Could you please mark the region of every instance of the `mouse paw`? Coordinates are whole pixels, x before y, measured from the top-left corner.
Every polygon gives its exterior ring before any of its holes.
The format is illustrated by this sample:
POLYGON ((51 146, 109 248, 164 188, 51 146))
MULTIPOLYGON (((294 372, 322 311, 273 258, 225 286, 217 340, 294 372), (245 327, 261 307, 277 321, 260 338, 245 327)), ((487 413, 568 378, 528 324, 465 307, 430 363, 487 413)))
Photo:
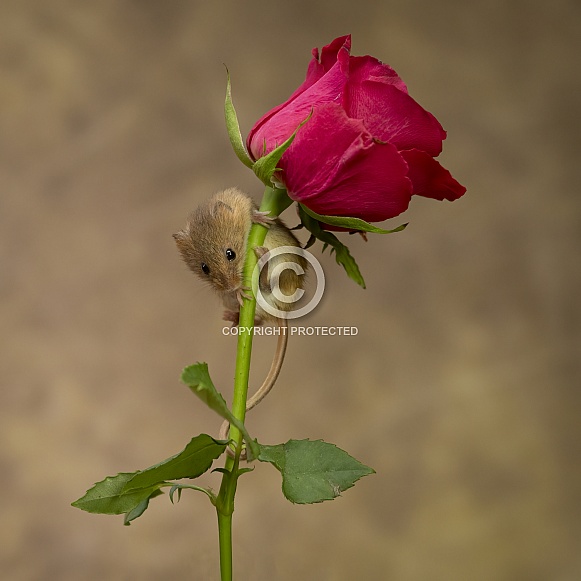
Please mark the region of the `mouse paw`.
POLYGON ((249 300, 253 298, 251 293, 251 289, 250 289, 246 287, 240 287, 236 292, 236 298, 241 307, 244 299, 249 300))
POLYGON ((265 211, 253 210, 252 215, 252 222, 260 224, 268 228, 275 223, 275 219, 269 217, 270 211, 265 211))
POLYGON ((259 259, 270 251, 268 248, 264 246, 259 246, 254 248, 255 256, 259 259))

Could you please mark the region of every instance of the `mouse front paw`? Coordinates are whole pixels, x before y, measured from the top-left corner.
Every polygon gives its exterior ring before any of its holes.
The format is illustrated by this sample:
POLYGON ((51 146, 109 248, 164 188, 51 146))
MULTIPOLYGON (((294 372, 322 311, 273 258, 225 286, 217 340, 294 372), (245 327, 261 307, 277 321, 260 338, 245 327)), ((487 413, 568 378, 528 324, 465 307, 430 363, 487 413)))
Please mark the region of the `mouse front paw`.
POLYGON ((268 228, 275 223, 275 219, 269 217, 270 211, 265 211, 253 210, 252 215, 252 222, 260 224, 268 228))
POLYGON ((237 289, 236 294, 236 298, 241 307, 243 303, 243 299, 250 300, 253 298, 251 293, 251 289, 250 289, 246 287, 241 287, 237 289))

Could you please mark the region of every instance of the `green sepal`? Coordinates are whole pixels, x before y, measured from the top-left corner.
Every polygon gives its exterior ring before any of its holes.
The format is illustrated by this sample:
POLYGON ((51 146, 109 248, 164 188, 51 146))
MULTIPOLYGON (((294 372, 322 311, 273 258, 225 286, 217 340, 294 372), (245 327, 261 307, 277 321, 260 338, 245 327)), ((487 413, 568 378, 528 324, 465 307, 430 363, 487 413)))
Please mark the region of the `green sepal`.
POLYGON ((293 204, 293 200, 288 195, 287 191, 284 187, 282 188, 270 184, 265 190, 262 201, 263 205, 269 208, 270 214, 272 216, 278 216, 293 204))
POLYGON ((278 170, 277 165, 283 155, 292 143, 301 127, 309 121, 313 113, 312 109, 307 118, 301 122, 291 136, 282 144, 273 150, 268 154, 260 158, 253 164, 252 169, 259 179, 267 186, 272 186, 272 175, 278 170))
POLYGON ((251 461, 257 457, 259 450, 257 442, 251 438, 244 425, 239 419, 235 417, 229 409, 223 397, 216 389, 209 375, 207 363, 197 363, 185 368, 182 373, 181 380, 209 407, 232 424, 241 432, 248 447, 247 454, 248 461, 251 461))
POLYGON ((151 495, 144 500, 132 510, 125 514, 124 521, 124 526, 130 526, 131 522, 142 515, 148 507, 151 499, 164 494, 160 489, 154 491, 151 495))
POLYGON ((227 87, 225 103, 225 116, 227 132, 232 146, 236 155, 243 164, 250 168, 253 166, 253 162, 247 151, 242 137, 236 112, 233 104, 231 92, 231 85, 229 72, 226 66, 227 78, 227 87))
POLYGON ((206 434, 200 434, 192 439, 181 452, 151 467, 137 473, 125 485, 123 491, 128 492, 134 489, 146 488, 153 485, 170 480, 178 480, 184 478, 196 478, 207 471, 211 466, 213 461, 219 457, 225 449, 228 442, 217 440, 206 434))
POLYGON ((351 487, 362 477, 376 472, 333 444, 328 443, 321 440, 290 440, 284 444, 272 446, 261 445, 258 460, 272 464, 282 473, 282 490, 284 495, 290 502, 298 504, 309 504, 332 500, 351 487))
POLYGON ((344 228, 350 231, 359 231, 382 234, 388 234, 402 231, 407 227, 408 223, 405 223, 391 230, 387 230, 379 228, 361 219, 352 217, 344 217, 320 215, 310 209, 304 205, 300 204, 301 208, 311 217, 320 222, 338 227, 344 228))
MULTIPOLYGON (((351 255, 348 247, 341 242, 335 235, 328 231, 322 229, 318 221, 310 216, 305 210, 303 206, 299 203, 299 215, 302 222, 315 238, 321 240, 324 244, 323 251, 330 245, 335 252, 335 256, 337 263, 343 266, 348 276, 363 288, 366 288, 364 279, 355 260, 351 255)), ((312 244, 312 238, 308 241, 312 244)))
POLYGON ((314 236, 311 232, 311 234, 308 240, 304 246, 304 249, 307 249, 314 245, 317 239, 316 236, 314 236))

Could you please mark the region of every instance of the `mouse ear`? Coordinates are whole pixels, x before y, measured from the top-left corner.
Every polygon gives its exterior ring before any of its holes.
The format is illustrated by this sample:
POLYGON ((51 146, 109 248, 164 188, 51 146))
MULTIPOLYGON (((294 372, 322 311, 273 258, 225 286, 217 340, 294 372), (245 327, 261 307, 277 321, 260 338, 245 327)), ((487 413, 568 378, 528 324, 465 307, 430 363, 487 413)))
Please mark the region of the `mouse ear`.
POLYGON ((172 235, 176 243, 177 247, 179 251, 185 259, 188 253, 188 245, 187 236, 186 232, 181 230, 176 233, 172 235))
POLYGON ((222 200, 217 200, 213 208, 212 209, 212 217, 215 217, 217 213, 225 210, 231 212, 233 212, 233 208, 222 200))
POLYGON ((189 239, 188 234, 184 231, 179 231, 172 236, 176 242, 176 245, 179 253, 184 262, 193 270, 193 266, 192 265, 195 260, 195 249, 193 248, 191 239, 189 239))

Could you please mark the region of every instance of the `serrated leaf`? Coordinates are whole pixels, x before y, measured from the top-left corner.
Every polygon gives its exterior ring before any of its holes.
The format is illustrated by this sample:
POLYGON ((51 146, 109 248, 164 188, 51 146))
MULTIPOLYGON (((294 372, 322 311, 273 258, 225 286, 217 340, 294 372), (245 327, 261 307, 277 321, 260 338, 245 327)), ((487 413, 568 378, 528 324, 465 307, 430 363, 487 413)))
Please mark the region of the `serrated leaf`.
POLYGON ((374 473, 374 470, 364 465, 341 449, 332 444, 319 440, 314 441, 306 440, 290 440, 286 443, 274 446, 260 446, 260 453, 258 457, 259 461, 272 463, 282 474, 282 490, 286 498, 293 503, 302 504, 318 503, 327 500, 332 500, 351 487, 363 476, 374 473))
POLYGON ((320 222, 339 227, 352 231, 361 231, 382 234, 388 234, 402 231, 407 227, 408 223, 403 224, 391 230, 387 230, 379 228, 361 219, 352 217, 342 217, 321 215, 311 210, 301 203, 301 208, 311 217, 320 222))
POLYGON ((72 506, 91 513, 104 514, 121 514, 128 513, 134 509, 161 487, 162 483, 158 483, 149 487, 136 489, 128 491, 124 491, 125 486, 137 473, 121 473, 115 476, 110 476, 99 482, 89 489, 83 497, 72 503, 72 506))
POLYGON ((324 243, 323 252, 329 245, 335 252, 335 256, 336 262, 344 268, 348 276, 363 288, 365 288, 365 282, 357 264, 355 260, 351 255, 348 247, 341 242, 335 235, 328 231, 322 229, 318 221, 310 216, 305 210, 303 206, 299 204, 299 215, 303 224, 311 233, 315 237, 324 243))
POLYGON ((312 116, 313 112, 312 109, 307 118, 301 122, 291 136, 282 144, 273 150, 268 154, 260 158, 253 164, 252 169, 259 179, 267 186, 272 186, 272 176, 278 170, 277 165, 283 155, 293 142, 298 132, 303 125, 309 121, 312 116))
POLYGON ((226 442, 219 441, 206 434, 200 434, 192 439, 181 452, 147 469, 137 472, 125 485, 123 491, 128 492, 134 489, 146 488, 170 480, 176 480, 184 478, 196 478, 208 470, 211 466, 213 461, 223 453, 226 447, 226 442))
POLYGON ((148 507, 151 499, 163 494, 162 490, 155 490, 149 497, 142 501, 139 505, 129 512, 125 514, 124 523, 125 526, 130 526, 131 522, 142 515, 148 507))
POLYGON ((121 473, 115 476, 110 476, 99 482, 89 489, 84 496, 71 504, 75 507, 88 512, 102 514, 126 514, 135 511, 130 520, 138 517, 147 507, 146 501, 157 496, 156 492, 169 480, 184 478, 195 478, 208 470, 213 460, 221 455, 226 447, 226 442, 217 441, 204 433, 191 440, 184 450, 178 454, 145 470, 129 473, 121 473))
POLYGON ((227 130, 230 141, 235 153, 242 163, 252 169, 253 162, 246 150, 241 133, 237 116, 232 100, 230 76, 227 68, 226 67, 227 77, 227 89, 225 103, 225 117, 227 130))
POLYGON ((207 363, 198 363, 187 367, 182 372, 181 380, 210 408, 232 424, 241 432, 248 447, 247 456, 248 460, 252 460, 257 457, 259 450, 257 442, 251 438, 242 422, 234 416, 227 406, 225 400, 215 387, 209 375, 207 363))

